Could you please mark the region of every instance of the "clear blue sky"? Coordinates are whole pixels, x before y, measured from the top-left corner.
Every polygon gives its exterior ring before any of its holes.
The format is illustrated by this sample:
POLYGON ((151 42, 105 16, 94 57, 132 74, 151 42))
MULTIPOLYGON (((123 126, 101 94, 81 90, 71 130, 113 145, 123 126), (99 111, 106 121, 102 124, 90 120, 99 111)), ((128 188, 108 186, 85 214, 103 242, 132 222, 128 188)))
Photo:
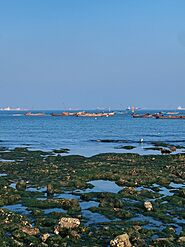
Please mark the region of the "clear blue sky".
POLYGON ((180 105, 185 106, 185 0, 74 0, 0 0, 0 106, 18 106, 39 109, 58 109, 66 107, 93 108, 99 106, 117 108, 122 108, 132 104, 144 107, 157 108, 161 107, 172 108, 180 105))

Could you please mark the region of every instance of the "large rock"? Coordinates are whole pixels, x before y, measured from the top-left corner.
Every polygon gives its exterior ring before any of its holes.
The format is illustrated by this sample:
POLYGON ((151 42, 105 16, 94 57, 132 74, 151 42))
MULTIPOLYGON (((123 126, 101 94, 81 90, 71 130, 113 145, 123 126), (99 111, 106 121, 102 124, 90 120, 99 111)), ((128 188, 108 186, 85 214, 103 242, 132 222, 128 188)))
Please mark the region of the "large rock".
POLYGON ((63 217, 59 220, 58 225, 57 227, 56 225, 54 232, 56 233, 54 234, 59 234, 59 232, 60 232, 64 229, 74 229, 79 227, 80 225, 80 220, 77 218, 73 218, 63 217))
POLYGON ((144 201, 144 206, 147 211, 152 211, 153 210, 153 206, 151 202, 150 201, 146 201, 145 203, 144 201))
POLYGON ((115 247, 132 247, 132 246, 130 242, 129 237, 127 233, 120 235, 115 238, 115 239, 110 241, 110 246, 115 247))

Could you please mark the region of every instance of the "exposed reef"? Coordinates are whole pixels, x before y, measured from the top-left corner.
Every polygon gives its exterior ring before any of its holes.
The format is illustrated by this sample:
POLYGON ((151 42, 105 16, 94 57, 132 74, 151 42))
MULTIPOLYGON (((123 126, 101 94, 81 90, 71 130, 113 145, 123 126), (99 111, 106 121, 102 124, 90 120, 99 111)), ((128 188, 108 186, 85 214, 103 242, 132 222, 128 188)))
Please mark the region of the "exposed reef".
MULTIPOLYGON (((17 148, 10 150, 2 148, 0 154, 0 179, 0 242, 2 247, 21 246, 49 247, 70 246, 123 246, 134 246, 138 247, 153 246, 185 246, 185 158, 185 154, 165 155, 149 155, 141 156, 137 154, 101 154, 88 158, 76 155, 59 155, 70 151, 66 149, 55 150, 51 152, 35 151, 30 151, 26 148, 17 148)), ((162 146, 160 142, 155 146, 162 146)))

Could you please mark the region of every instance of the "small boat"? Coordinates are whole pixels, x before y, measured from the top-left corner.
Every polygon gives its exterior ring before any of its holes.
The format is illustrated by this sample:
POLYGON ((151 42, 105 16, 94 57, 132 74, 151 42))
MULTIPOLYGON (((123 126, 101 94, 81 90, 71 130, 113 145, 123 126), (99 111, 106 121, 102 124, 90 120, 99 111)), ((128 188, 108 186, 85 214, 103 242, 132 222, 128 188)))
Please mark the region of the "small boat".
POLYGON ((43 113, 36 113, 28 112, 23 115, 28 116, 45 116, 45 114, 43 113))
POLYGON ((63 116, 62 113, 56 114, 57 113, 52 113, 49 115, 54 116, 63 116))
POLYGON ((177 110, 185 110, 185 107, 183 107, 179 106, 178 108, 177 106, 177 110))
POLYGON ((56 113, 51 113, 51 116, 69 116, 84 117, 110 117, 115 115, 116 114, 115 112, 101 113, 91 113, 83 111, 81 112, 63 112, 58 114, 56 113))
POLYGON ((185 119, 185 115, 182 115, 178 116, 180 115, 176 116, 172 115, 166 116, 162 115, 158 115, 157 117, 156 115, 156 119, 185 119))
POLYGON ((101 113, 92 113, 84 112, 83 112, 76 113, 76 116, 81 117, 110 117, 115 115, 115 112, 101 113))
POLYGON ((180 113, 178 112, 168 112, 165 114, 172 115, 176 115, 180 113))
POLYGON ((132 114, 132 117, 135 118, 155 118, 156 114, 151 114, 147 113, 145 114, 132 114))
POLYGON ((76 113, 67 112, 63 112, 58 114, 56 113, 51 113, 51 116, 61 116, 59 117, 63 116, 61 117, 66 116, 75 116, 76 113))

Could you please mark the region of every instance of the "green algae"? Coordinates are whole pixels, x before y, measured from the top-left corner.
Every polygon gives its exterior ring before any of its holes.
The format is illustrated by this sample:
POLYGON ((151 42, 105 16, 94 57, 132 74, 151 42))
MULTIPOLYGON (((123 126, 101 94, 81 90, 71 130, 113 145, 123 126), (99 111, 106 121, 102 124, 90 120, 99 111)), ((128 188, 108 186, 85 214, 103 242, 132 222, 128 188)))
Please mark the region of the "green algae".
POLYGON ((129 145, 128 145, 124 146, 119 146, 114 148, 117 149, 122 149, 131 150, 137 147, 129 145))
POLYGON ((18 203, 26 207, 29 212, 28 216, 5 209, 0 209, 0 223, 2 227, 0 231, 0 240, 3 246, 108 246, 111 239, 124 232, 128 232, 131 243, 135 246, 182 246, 182 244, 177 242, 179 236, 184 236, 185 230, 183 221, 185 217, 183 209, 185 204, 184 197, 184 189, 180 184, 183 184, 185 180, 185 155, 181 154, 165 156, 155 155, 142 156, 135 154, 102 154, 87 158, 80 156, 53 156, 53 152, 30 151, 26 148, 17 148, 0 154, 0 158, 11 160, 15 162, 0 162, 0 170, 8 176, 0 177, 0 206, 13 205, 18 203), (92 180, 106 180, 113 181, 122 186, 122 190, 117 193, 99 192, 86 192, 86 189, 94 187, 88 182, 92 180), (54 228, 59 220, 62 216, 69 217, 78 217, 81 221, 81 226, 74 232, 70 231, 64 232, 59 235, 54 234, 54 228), (84 219, 83 212, 79 202, 89 202, 89 210, 94 213, 98 213, 112 220, 108 222, 96 222, 87 226, 88 219, 84 219), (25 221, 27 225, 33 225, 39 228, 40 234, 48 233, 51 235, 44 244, 41 239, 40 235, 30 236, 22 231, 21 227, 25 226, 25 221), (151 201, 153 205, 154 210, 149 212, 146 211, 143 205, 146 200, 151 201), (174 189, 169 186, 171 182, 179 182, 179 188, 174 189), (62 195, 78 196, 78 199, 72 199, 62 198, 62 195), (98 202, 98 206, 94 207, 90 206, 90 201, 98 202), (45 215, 45 209, 55 209, 49 213, 45 215), (156 241, 157 238, 166 238, 167 240, 156 241), (147 220, 142 221, 141 217, 146 217, 147 220), (58 208, 65 210, 63 211, 54 210, 58 208), (134 220, 138 214, 141 216, 134 220), (17 186, 11 187, 12 183, 17 186), (159 222, 160 226, 154 225, 159 222), (56 197, 61 195, 61 199, 56 197), (154 186, 156 183, 158 187, 154 186))

